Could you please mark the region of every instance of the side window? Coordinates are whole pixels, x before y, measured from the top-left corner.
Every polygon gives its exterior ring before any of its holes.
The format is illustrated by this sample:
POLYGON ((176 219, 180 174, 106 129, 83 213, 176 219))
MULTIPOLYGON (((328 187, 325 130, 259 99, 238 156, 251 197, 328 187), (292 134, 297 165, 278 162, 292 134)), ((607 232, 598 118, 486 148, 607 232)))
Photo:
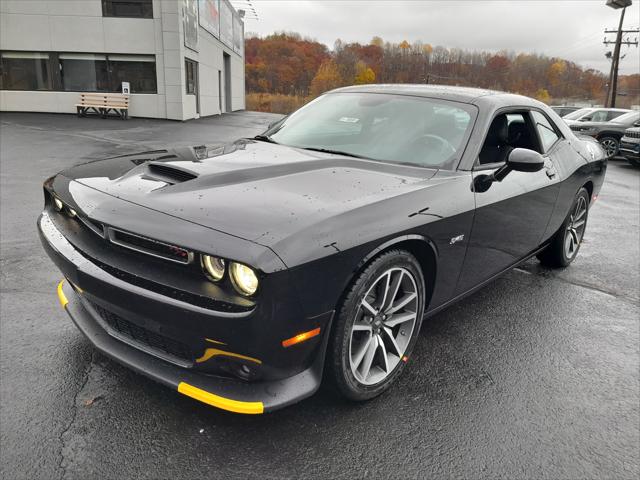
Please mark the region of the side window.
POLYGON ((532 111, 532 116, 541 141, 544 152, 548 152, 550 149, 560 138, 556 131, 547 118, 541 113, 536 111, 532 111))
POLYGON ((496 116, 490 126, 484 143, 479 155, 479 164, 501 163, 505 161, 511 151, 515 148, 524 148, 540 152, 535 132, 535 128, 529 115, 522 112, 512 112, 500 114, 496 116))
POLYGON ((613 111, 609 111, 608 113, 607 111, 607 116, 606 120, 609 121, 614 119, 618 117, 623 113, 625 112, 613 111))
POLYGON ((596 122, 604 122, 608 120, 608 115, 606 111, 601 110, 594 112, 592 115, 591 121, 596 122))
POLYGON ((195 61, 185 58, 185 64, 186 94, 196 94, 197 68, 197 64, 195 61))

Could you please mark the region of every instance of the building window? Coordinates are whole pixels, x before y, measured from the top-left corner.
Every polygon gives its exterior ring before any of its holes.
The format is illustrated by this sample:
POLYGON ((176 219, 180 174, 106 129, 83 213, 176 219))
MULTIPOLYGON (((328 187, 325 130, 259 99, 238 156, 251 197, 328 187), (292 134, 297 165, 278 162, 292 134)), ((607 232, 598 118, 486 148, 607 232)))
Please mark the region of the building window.
POLYGON ((157 93, 155 60, 155 56, 133 55, 108 55, 108 61, 110 73, 110 91, 121 91, 122 86, 122 82, 130 82, 131 93, 157 93))
POLYGON ((185 64, 186 86, 186 94, 191 94, 196 95, 197 70, 197 62, 185 58, 185 64))
POLYGON ((48 53, 29 52, 3 52, 1 56, 1 76, 0 89, 7 90, 26 90, 30 91, 47 90, 52 90, 52 83, 50 63, 48 53))
POLYGON ((103 16, 108 17, 120 17, 143 18, 153 18, 153 13, 152 0, 102 0, 102 6, 103 16))
POLYGON ((96 54, 59 54, 59 60, 62 90, 67 91, 86 91, 90 92, 103 91, 109 91, 108 73, 107 66, 106 55, 96 54))
POLYGON ((80 53, 0 52, 1 65, 0 90, 23 90, 27 91, 48 90, 78 92, 122 92, 122 82, 129 82, 131 93, 157 94, 157 84, 155 55, 131 55, 80 53))

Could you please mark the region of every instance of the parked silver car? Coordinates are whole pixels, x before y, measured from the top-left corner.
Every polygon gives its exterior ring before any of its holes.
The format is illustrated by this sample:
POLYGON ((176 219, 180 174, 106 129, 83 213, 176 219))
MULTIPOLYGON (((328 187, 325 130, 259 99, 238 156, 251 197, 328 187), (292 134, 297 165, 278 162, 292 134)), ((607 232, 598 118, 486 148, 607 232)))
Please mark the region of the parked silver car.
POLYGON ((622 115, 631 111, 627 109, 605 108, 588 107, 577 110, 562 117, 565 122, 570 126, 582 122, 605 122, 613 120, 622 115))

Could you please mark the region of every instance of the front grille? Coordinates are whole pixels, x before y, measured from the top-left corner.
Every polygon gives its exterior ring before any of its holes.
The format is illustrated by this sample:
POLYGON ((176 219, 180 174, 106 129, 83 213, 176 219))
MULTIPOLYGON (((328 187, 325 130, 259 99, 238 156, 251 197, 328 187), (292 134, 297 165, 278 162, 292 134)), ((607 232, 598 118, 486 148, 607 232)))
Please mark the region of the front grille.
POLYGON ((118 335, 124 337, 130 341, 154 352, 159 356, 171 361, 172 358, 178 359, 189 364, 193 364, 195 357, 191 349, 185 344, 173 339, 163 336, 131 322, 114 313, 109 311, 93 302, 89 303, 110 329, 118 335))
POLYGON ((640 138, 640 131, 635 132, 633 131, 626 131, 625 134, 626 137, 633 138, 640 138))
POLYGON ((183 248, 174 245, 168 244, 117 229, 112 228, 108 228, 108 235, 111 242, 122 247, 175 262, 179 263, 188 264, 192 262, 193 258, 193 253, 183 248))

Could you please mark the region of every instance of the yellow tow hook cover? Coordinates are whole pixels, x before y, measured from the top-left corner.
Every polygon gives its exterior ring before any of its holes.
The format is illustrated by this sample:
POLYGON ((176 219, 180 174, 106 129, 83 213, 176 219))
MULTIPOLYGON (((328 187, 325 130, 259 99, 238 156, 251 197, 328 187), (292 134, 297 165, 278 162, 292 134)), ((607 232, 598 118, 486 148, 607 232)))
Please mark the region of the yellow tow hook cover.
POLYGON ((62 279, 59 283, 57 287, 57 293, 60 303, 63 308, 66 308, 67 303, 68 305, 68 300, 66 296, 63 291, 63 287, 65 280, 66 279, 62 279))

